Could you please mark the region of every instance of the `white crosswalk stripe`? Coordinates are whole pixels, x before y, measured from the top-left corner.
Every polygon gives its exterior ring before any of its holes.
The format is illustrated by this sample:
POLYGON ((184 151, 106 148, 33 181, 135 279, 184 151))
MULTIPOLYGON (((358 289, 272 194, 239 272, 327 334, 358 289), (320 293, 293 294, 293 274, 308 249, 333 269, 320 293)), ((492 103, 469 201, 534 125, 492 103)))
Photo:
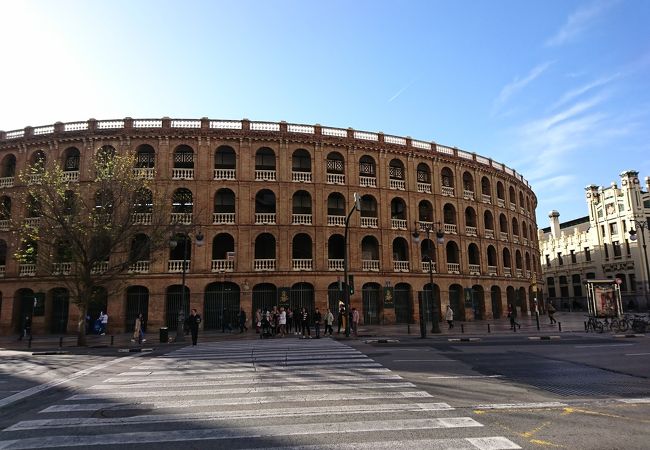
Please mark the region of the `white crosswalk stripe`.
POLYGON ((34 420, 18 421, 0 432, 0 450, 68 447, 145 445, 149 448, 158 448, 165 443, 186 442, 194 448, 211 448, 340 449, 396 449, 407 448, 500 450, 521 448, 504 436, 491 436, 474 418, 458 416, 450 405, 437 401, 435 397, 377 363, 362 353, 336 341, 287 340, 212 343, 180 349, 164 356, 137 362, 129 369, 41 410, 34 420))

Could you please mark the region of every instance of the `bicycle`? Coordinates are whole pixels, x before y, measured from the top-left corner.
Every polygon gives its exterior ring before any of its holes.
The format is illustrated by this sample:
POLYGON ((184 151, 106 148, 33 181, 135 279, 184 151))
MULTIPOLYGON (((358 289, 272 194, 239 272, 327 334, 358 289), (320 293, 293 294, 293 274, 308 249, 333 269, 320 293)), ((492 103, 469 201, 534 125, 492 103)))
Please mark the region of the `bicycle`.
POLYGON ((603 323, 598 320, 595 316, 588 316, 588 320, 584 323, 586 323, 586 331, 589 332, 591 331, 601 333, 604 331, 604 327, 603 323))

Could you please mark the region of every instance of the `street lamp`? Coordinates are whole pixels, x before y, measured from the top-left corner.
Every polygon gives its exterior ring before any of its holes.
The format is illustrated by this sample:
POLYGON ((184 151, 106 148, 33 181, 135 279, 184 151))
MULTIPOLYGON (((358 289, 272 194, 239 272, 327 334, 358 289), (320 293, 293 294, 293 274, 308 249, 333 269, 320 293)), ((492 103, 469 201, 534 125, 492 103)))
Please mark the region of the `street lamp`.
MULTIPOLYGON (((429 263, 429 271, 430 293, 432 308, 432 326, 431 333, 439 333, 441 332, 439 324, 439 311, 436 303, 433 298, 434 291, 433 276, 433 245, 429 234, 435 229, 436 241, 439 245, 444 243, 444 231, 440 222, 427 223, 415 221, 416 227, 412 234, 413 238, 416 243, 419 243, 420 237, 419 233, 421 228, 425 230, 428 244, 427 255, 423 255, 423 260, 428 261, 429 263)), ((422 306, 420 312, 421 318, 423 313, 422 306)), ((426 327, 423 332, 424 336, 426 335, 426 327)))
POLYGON ((347 318, 341 318, 346 320, 345 333, 346 337, 350 337, 350 310, 349 306, 350 302, 350 293, 348 279, 348 247, 347 243, 348 237, 349 221, 354 211, 360 211, 360 198, 356 191, 353 195, 354 203, 347 216, 345 221, 344 244, 344 257, 343 261, 344 275, 344 288, 343 292, 344 296, 345 314, 347 314, 347 318))
MULTIPOLYGON (((185 283, 187 267, 188 251, 191 244, 189 234, 182 234, 184 246, 183 251, 182 274, 181 300, 177 319, 178 319, 177 325, 176 342, 184 342, 185 339, 184 334, 185 310, 186 300, 186 288, 185 283)), ((179 234, 178 234, 171 237, 169 243, 171 249, 177 248, 179 234)), ((204 237, 200 230, 195 237, 197 246, 199 247, 203 245, 204 237)))
POLYGON ((650 300, 650 267, 648 263, 648 257, 645 236, 645 230, 650 227, 650 218, 645 221, 641 221, 633 220, 633 222, 637 228, 629 231, 630 240, 634 242, 637 240, 637 231, 639 228, 641 229, 642 245, 644 256, 646 275, 645 291, 646 299, 646 309, 650 300))

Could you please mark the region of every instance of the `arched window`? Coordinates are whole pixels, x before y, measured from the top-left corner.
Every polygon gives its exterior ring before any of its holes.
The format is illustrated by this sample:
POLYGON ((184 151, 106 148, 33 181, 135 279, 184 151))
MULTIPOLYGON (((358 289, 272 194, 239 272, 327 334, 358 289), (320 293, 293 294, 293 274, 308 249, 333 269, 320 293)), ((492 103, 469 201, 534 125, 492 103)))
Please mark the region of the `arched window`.
POLYGON ((487 258, 489 274, 492 275, 496 275, 497 259, 497 253, 495 248, 493 245, 489 245, 487 249, 487 258), (491 274, 490 269, 492 267, 494 271, 495 272, 491 274))
POLYGON ((293 152, 292 159, 292 172, 301 172, 305 173, 307 172, 311 172, 311 158, 310 154, 307 150, 303 149, 298 149, 293 152))
POLYGON ((303 190, 294 192, 292 199, 292 224, 311 225, 312 223, 312 203, 311 194, 303 190))
POLYGON ((26 216, 29 218, 37 218, 41 216, 42 212, 42 206, 40 202, 30 194, 29 194, 27 198, 27 207, 26 216))
POLYGON ((442 183, 441 190, 442 194, 448 196, 455 196, 454 187, 454 178, 452 170, 445 166, 441 171, 441 185, 442 183))
POLYGON ((474 180, 472 174, 469 172, 465 171, 463 174, 463 188, 466 193, 472 193, 472 196, 475 190, 474 185, 474 180))
POLYGON ((458 245, 453 241, 448 241, 446 245, 446 249, 447 273, 460 274, 460 254, 458 245))
POLYGON ((491 184, 489 178, 485 176, 483 176, 481 180, 481 192, 483 196, 483 201, 489 203, 491 196, 491 184))
POLYGON ((515 236, 519 236, 519 228, 517 219, 514 216, 512 219, 512 234, 515 236))
POLYGON ((404 165, 401 160, 397 159, 392 159, 389 164, 389 170, 390 188, 394 189, 405 190, 405 178, 406 174, 405 172, 404 165))
POLYGON ((486 230, 490 230, 493 231, 494 229, 494 220, 491 211, 487 210, 484 213, 484 226, 486 230))
POLYGON ((362 254, 362 269, 365 270, 375 271, 379 271, 380 267, 379 266, 379 244, 377 240, 374 236, 365 236, 362 240, 361 244, 362 254))
MULTIPOLYGON (((419 163, 417 167, 417 182, 420 184, 429 185, 429 190, 432 181, 431 178, 431 173, 430 169, 428 165, 424 163, 419 163)), ((420 186, 418 186, 418 192, 426 192, 430 193, 430 191, 420 189, 420 186)))
MULTIPOLYGON (((500 181, 498 181, 497 184, 497 198, 501 200, 505 201, 505 189, 504 184, 500 181)), ((500 206, 503 206, 501 203, 500 206)))
POLYGON ((445 230, 444 231, 448 233, 455 233, 457 232, 456 228, 457 220, 456 214, 456 210, 453 204, 448 203, 444 205, 443 212, 443 221, 445 230))
POLYGON ((189 189, 185 188, 179 188, 174 191, 172 198, 172 212, 182 214, 191 214, 193 211, 193 194, 189 189))
POLYGON ((258 191, 255 197, 255 224, 276 224, 276 200, 275 193, 268 189, 263 189, 258 191))
POLYGON ((504 248, 503 251, 503 263, 504 269, 506 269, 509 273, 512 266, 511 261, 511 256, 510 252, 508 248, 504 248))
POLYGON ((293 236, 292 247, 292 270, 297 271, 303 270, 310 271, 313 269, 312 252, 312 239, 308 234, 300 233, 293 236))
POLYGON ((519 249, 517 249, 515 253, 515 259, 516 269, 517 269, 521 270, 523 267, 522 261, 522 257, 521 253, 519 249))
POLYGON ((519 195, 519 205, 522 210, 523 210, 525 206, 523 193, 520 190, 519 195))
POLYGON ((135 167, 141 169, 153 169, 155 166, 155 152, 154 148, 150 145, 146 144, 138 145, 136 152, 136 156, 135 167))
POLYGON ((329 237, 328 242, 328 250, 329 270, 343 270, 344 248, 345 250, 344 241, 344 237, 339 234, 334 234, 329 237))
POLYGON ((235 195, 233 191, 226 188, 222 188, 217 191, 215 196, 214 203, 214 213, 235 213, 235 195))
MULTIPOLYGON (((131 241, 129 257, 130 264, 134 264, 141 261, 146 261, 147 263, 150 259, 151 243, 150 238, 146 234, 142 233, 137 233, 131 241)), ((140 271, 141 268, 135 267, 136 271, 140 271)))
POLYGON ((366 217, 367 218, 378 218, 378 213, 377 202, 373 195, 364 195, 361 199, 361 207, 360 214, 362 218, 366 217))
POLYGON ((346 216, 345 207, 345 199, 342 194, 337 192, 333 192, 328 196, 327 205, 327 212, 328 216, 335 216, 344 217, 346 216))
POLYGON ((174 151, 174 168, 179 169, 194 169, 194 154, 193 150, 190 146, 186 145, 179 145, 174 151))
MULTIPOLYGON (((500 232, 503 233, 508 233, 508 222, 506 217, 503 213, 499 215, 500 228, 500 232)), ((504 238, 504 236, 501 237, 504 238)))
POLYGON ((465 211, 465 220, 466 230, 466 234, 476 236, 477 221, 475 209, 471 207, 467 207, 465 211))
POLYGON ((418 205, 418 219, 420 222, 431 223, 433 222, 433 208, 431 203, 427 200, 421 200, 418 205))
POLYGON ((406 204, 403 199, 399 198, 400 197, 396 197, 391 200, 391 218, 394 219, 407 220, 406 211, 406 204))
POLYGON ((365 187, 377 187, 377 180, 376 167, 375 160, 371 156, 365 155, 360 158, 359 164, 359 168, 360 186, 365 187))
POLYGON ((276 239, 271 233, 262 233, 256 237, 255 241, 254 256, 254 270, 259 271, 274 271, 276 268, 276 239))
POLYGON ((330 174, 341 174, 341 175, 345 173, 345 169, 344 158, 340 153, 336 152, 332 152, 327 155, 327 159, 326 163, 327 167, 327 173, 330 174))
POLYGON ((509 189, 509 200, 511 204, 512 205, 516 206, 516 195, 515 190, 513 186, 510 186, 509 189))
POLYGON ((236 154, 233 148, 226 145, 222 145, 215 150, 214 161, 214 174, 213 176, 215 180, 232 180, 236 179, 236 154))
POLYGON ((80 154, 79 150, 75 147, 68 147, 64 152, 64 163, 63 168, 64 172, 78 172, 80 165, 80 154))
POLYGON ((393 270, 397 272, 409 272, 409 263, 408 242, 402 237, 398 237, 393 240, 392 245, 393 270))
POLYGON ((480 251, 478 247, 475 243, 470 243, 468 247, 468 255, 469 269, 470 275, 480 275, 480 251))
POLYGON ((213 240, 211 253, 212 267, 212 272, 231 271, 234 269, 234 262, 235 242, 233 237, 228 233, 218 233, 213 240))

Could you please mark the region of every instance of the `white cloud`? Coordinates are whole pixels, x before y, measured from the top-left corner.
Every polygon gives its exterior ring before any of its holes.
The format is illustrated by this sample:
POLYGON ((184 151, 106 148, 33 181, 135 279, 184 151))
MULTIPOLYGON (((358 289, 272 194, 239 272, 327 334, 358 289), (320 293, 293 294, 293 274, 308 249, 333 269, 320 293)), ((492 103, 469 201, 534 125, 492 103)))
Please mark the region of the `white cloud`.
POLYGON ((398 92, 391 97, 389 98, 387 102, 390 103, 400 96, 400 95, 414 84, 416 80, 413 80, 399 90, 398 92))
POLYGON ((600 78, 584 85, 567 92, 550 108, 555 109, 580 96, 594 89, 595 88, 603 86, 613 81, 622 75, 620 72, 613 75, 605 77, 600 78))
POLYGON ((492 115, 499 111, 502 106, 514 95, 522 90, 529 84, 537 78, 549 68, 553 64, 552 60, 538 65, 531 70, 524 78, 520 79, 517 77, 510 83, 503 87, 494 102, 492 115))
POLYGON ((605 11, 618 2, 618 0, 606 0, 602 1, 597 1, 588 5, 578 8, 574 13, 570 14, 565 23, 553 36, 546 41, 545 45, 549 47, 562 45, 574 39, 592 25, 595 20, 605 11))

